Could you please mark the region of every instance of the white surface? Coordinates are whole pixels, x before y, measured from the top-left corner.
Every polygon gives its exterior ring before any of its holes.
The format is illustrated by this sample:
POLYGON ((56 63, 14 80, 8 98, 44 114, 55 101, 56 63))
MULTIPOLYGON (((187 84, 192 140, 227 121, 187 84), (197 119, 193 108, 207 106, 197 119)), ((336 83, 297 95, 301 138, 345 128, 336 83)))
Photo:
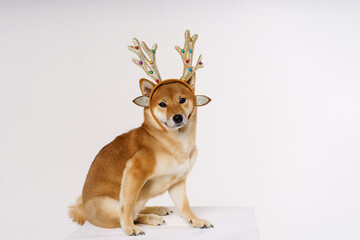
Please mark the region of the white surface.
MULTIPOLYGON (((140 94, 138 79, 146 76, 131 60, 135 55, 126 49, 134 36, 149 43, 158 42, 157 61, 163 78, 180 77, 182 70, 181 60, 173 46, 183 44, 183 33, 186 28, 199 35, 194 55, 202 54, 205 67, 197 72, 197 93, 208 95, 213 101, 199 110, 197 139, 199 151, 199 157, 189 178, 187 189, 191 206, 255 206, 261 240, 360 240, 360 110, 360 1, 340 0, 269 1, 261 0, 214 1, 204 0, 162 1, 158 0, 130 1, 108 0, 104 1, 0 0, 0 239, 62 239, 77 228, 67 217, 66 209, 80 194, 90 164, 99 150, 116 136, 142 123, 142 110, 131 101, 140 94)), ((167 194, 150 201, 150 205, 173 205, 167 194)))
MULTIPOLYGON (((151 226, 140 224, 141 228, 145 232, 145 236, 137 236, 136 239, 143 239, 166 240, 172 239, 177 240, 191 239, 214 240, 258 240, 258 235, 254 210, 251 208, 238 208, 200 207, 194 207, 193 210, 199 217, 209 220, 216 228, 204 229, 199 229, 191 227, 180 217, 177 211, 173 208, 174 213, 162 217, 166 221, 166 225, 160 226, 151 226)), ((121 229, 102 229, 87 222, 68 238, 70 239, 124 239, 122 238, 134 239, 134 237, 125 235, 121 229)))

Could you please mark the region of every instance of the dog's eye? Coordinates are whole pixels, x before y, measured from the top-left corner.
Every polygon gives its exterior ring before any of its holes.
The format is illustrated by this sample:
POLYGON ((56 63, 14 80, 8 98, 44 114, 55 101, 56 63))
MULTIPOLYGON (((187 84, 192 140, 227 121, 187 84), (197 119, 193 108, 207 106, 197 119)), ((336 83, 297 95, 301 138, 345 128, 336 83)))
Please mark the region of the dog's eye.
POLYGON ((180 104, 182 104, 186 102, 186 98, 180 98, 180 104))
POLYGON ((167 106, 165 102, 161 102, 160 104, 159 102, 159 106, 163 108, 165 108, 167 106))

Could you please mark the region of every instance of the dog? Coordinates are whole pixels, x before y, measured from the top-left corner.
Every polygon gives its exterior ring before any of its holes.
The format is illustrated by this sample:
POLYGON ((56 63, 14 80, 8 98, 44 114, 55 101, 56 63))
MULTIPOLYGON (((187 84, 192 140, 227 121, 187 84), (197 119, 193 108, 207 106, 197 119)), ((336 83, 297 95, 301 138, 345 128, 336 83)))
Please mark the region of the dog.
MULTIPOLYGON (((133 101, 137 104, 144 107, 144 121, 141 126, 117 137, 111 142, 101 149, 92 163, 86 178, 82 193, 75 204, 69 207, 69 214, 73 221, 81 225, 88 221, 96 226, 104 228, 122 228, 125 234, 134 236, 146 234, 136 223, 158 226, 166 224, 162 217, 173 212, 167 207, 145 207, 147 201, 168 191, 172 200, 183 218, 192 226, 198 228, 209 228, 214 227, 210 222, 195 215, 191 210, 186 192, 186 180, 196 160, 197 150, 195 142, 196 136, 197 106, 204 106, 212 100, 205 95, 194 95, 196 76, 195 72, 190 74, 185 82, 183 77, 179 79, 169 79, 156 84, 146 79, 140 79, 140 88, 142 95, 133 101)), ((155 58, 145 59, 140 56, 140 61, 149 62, 155 58)), ((185 32, 185 37, 190 43, 189 33, 185 32)), ((152 76, 157 81, 160 75, 152 76)))

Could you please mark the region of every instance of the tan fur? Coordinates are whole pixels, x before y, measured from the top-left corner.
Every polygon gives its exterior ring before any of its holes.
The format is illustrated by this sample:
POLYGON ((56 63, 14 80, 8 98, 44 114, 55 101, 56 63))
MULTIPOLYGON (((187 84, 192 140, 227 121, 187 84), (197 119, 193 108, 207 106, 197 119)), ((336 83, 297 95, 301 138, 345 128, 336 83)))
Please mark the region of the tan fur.
POLYGON ((173 212, 170 208, 165 207, 161 207, 155 206, 153 207, 146 207, 142 210, 141 211, 140 213, 145 214, 153 214, 161 216, 168 215, 173 212))
POLYGON ((159 226, 165 224, 165 220, 163 220, 160 216, 153 214, 145 214, 139 213, 134 221, 135 223, 139 223, 148 225, 159 226))
MULTIPOLYGON (((142 126, 129 132, 119 136, 100 151, 92 163, 84 185, 82 194, 77 203, 70 208, 70 217, 76 222, 83 224, 85 219, 97 226, 107 228, 115 228, 121 226, 126 234, 131 235, 143 234, 142 230, 133 223, 136 222, 153 225, 162 224, 162 218, 152 214, 160 215, 167 214, 169 209, 151 208, 145 208, 146 201, 168 191, 185 220, 196 227, 208 227, 212 226, 208 221, 199 219, 191 212, 187 198, 185 188, 186 179, 195 161, 197 153, 195 143, 196 121, 196 109, 191 119, 184 119, 185 125, 179 128, 171 128, 164 125, 167 129, 165 133, 152 117, 148 108, 144 108, 144 122, 142 126)), ((152 98, 153 111, 158 119, 170 119, 176 114, 182 114, 187 117, 192 109, 194 100, 191 91, 180 83, 161 85, 155 92, 152 98), (167 102, 167 108, 161 108, 157 104, 163 101, 167 102), (181 97, 188 99, 184 104, 178 104, 181 97)), ((141 89, 144 95, 149 93, 145 87, 143 78, 140 82, 141 89)), ((146 81, 146 88, 154 84, 146 81)))

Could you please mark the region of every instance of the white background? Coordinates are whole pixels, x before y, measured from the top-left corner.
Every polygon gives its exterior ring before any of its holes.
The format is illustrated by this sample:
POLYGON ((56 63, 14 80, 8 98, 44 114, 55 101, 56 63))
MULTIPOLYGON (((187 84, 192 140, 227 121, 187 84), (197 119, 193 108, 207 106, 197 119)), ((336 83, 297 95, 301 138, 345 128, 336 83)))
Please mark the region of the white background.
MULTIPOLYGON (((126 49, 134 35, 150 44, 157 42, 159 46, 157 53, 158 65, 163 79, 180 77, 182 69, 180 58, 173 45, 183 45, 183 33, 186 28, 199 35, 195 55, 202 53, 205 67, 197 72, 197 93, 209 95, 214 101, 199 110, 198 138, 199 158, 188 181, 188 195, 193 206, 255 206, 261 240, 360 239, 360 217, 360 67, 360 4, 355 1, 159 1, 0 1, 0 232, 0 239, 63 239, 78 227, 67 218, 67 208, 80 194, 89 166, 99 150, 118 135, 142 124, 142 110, 131 101, 140 94, 138 79, 146 75, 130 61, 135 55, 126 49)), ((170 197, 166 194, 150 202, 152 204, 171 205, 170 197)))

